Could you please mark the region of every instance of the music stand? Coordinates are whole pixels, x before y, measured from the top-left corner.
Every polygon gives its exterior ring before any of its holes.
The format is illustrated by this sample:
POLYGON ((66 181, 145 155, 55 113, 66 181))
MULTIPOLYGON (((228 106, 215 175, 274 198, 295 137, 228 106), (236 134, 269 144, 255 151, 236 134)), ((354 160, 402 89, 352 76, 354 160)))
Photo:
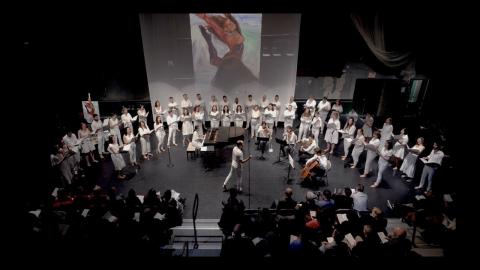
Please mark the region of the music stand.
POLYGON ((259 146, 262 141, 265 142, 265 143, 261 145, 261 153, 262 153, 260 157, 257 157, 257 159, 261 160, 265 160, 265 157, 263 155, 265 151, 266 145, 269 140, 269 138, 259 137, 257 137, 257 139, 259 146))
POLYGON ((288 170, 287 177, 285 177, 287 185, 288 184, 289 184, 294 180, 290 178, 291 167, 295 169, 293 159, 289 153, 288 155, 289 160, 288 165, 288 170))
POLYGON ((286 140, 275 138, 275 140, 279 145, 279 149, 278 160, 272 163, 275 164, 282 163, 285 161, 282 161, 280 155, 281 155, 281 151, 282 147, 284 147, 288 145, 286 141, 286 140))

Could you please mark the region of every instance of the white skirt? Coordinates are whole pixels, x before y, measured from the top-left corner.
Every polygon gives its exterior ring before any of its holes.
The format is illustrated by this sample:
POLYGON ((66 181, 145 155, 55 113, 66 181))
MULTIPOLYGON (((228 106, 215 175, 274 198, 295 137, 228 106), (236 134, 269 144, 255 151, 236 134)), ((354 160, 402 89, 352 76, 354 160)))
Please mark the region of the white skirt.
POLYGON ((82 140, 81 148, 81 152, 82 154, 86 154, 95 150, 95 147, 90 138, 89 138, 82 140))
POLYGON ((325 136, 325 140, 327 143, 338 144, 339 137, 338 135, 338 131, 335 129, 327 129, 325 136))
POLYGON ((393 149, 393 155, 398 158, 403 159, 404 159, 405 153, 405 146, 404 146, 397 142, 394 146, 393 149))
POLYGON ((121 153, 113 154, 112 152, 111 157, 112 161, 114 165, 115 170, 118 171, 122 170, 126 165, 123 157, 121 153))
POLYGON ((412 153, 408 153, 405 157, 402 164, 400 168, 400 171, 406 174, 409 178, 413 178, 415 174, 416 162, 418 158, 418 155, 412 153))
POLYGON ((182 122, 182 135, 192 135, 193 133, 193 125, 191 121, 184 121, 186 122, 182 122))

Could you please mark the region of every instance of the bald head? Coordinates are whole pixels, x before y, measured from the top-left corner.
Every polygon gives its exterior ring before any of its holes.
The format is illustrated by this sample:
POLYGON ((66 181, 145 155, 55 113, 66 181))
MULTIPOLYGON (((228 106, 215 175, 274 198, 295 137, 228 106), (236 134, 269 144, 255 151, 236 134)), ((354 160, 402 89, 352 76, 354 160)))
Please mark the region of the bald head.
POLYGON ((285 194, 287 198, 291 198, 293 194, 293 189, 289 187, 287 187, 285 191, 285 194))

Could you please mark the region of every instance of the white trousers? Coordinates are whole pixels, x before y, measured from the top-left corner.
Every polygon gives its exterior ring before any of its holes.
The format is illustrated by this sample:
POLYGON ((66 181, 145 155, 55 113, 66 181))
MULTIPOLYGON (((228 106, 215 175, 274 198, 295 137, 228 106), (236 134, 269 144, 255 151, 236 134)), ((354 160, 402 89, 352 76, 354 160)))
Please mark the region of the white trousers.
POLYGON ((367 150, 367 153, 365 167, 364 174, 366 174, 370 173, 371 169, 371 165, 372 165, 374 159, 379 155, 369 150, 367 150))
POLYGON ((176 124, 172 124, 169 128, 168 133, 167 146, 169 146, 172 144, 170 143, 176 144, 176 143, 175 139, 177 130, 177 126, 176 124))
POLYGON ((226 185, 232 176, 235 175, 237 179, 236 180, 236 187, 239 188, 242 186, 242 169, 241 167, 237 168, 235 168, 232 166, 231 165, 231 169, 229 173, 224 182, 224 185, 226 185))
POLYGON ((141 144, 142 155, 147 155, 145 154, 151 153, 151 149, 150 140, 148 139, 146 139, 143 137, 140 138, 141 144))
POLYGON ((307 137, 308 134, 308 130, 310 127, 311 126, 303 123, 301 123, 299 129, 298 140, 301 140, 307 137))

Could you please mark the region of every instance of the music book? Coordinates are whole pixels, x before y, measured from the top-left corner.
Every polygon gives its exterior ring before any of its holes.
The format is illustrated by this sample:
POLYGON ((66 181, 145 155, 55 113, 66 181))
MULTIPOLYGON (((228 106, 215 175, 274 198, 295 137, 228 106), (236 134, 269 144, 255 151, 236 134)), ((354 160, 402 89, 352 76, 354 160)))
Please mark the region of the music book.
POLYGON ((83 210, 81 215, 84 217, 87 217, 88 213, 90 209, 85 209, 83 210))
POLYGON ((118 218, 114 216, 108 211, 103 217, 103 219, 105 219, 109 221, 110 222, 115 222, 117 219, 118 218))
POLYGON ((289 159, 289 163, 292 168, 295 169, 294 162, 294 161, 291 155, 289 153, 288 157, 289 159))
POLYGON ((352 194, 356 192, 356 190, 355 189, 351 189, 352 194))
POLYGON ((327 242, 331 244, 332 243, 334 242, 334 238, 332 237, 327 237, 327 242))
POLYGON ((136 121, 138 119, 138 115, 137 115, 131 119, 133 120, 131 121, 136 121))
POLYGON ((310 211, 310 215, 312 218, 316 218, 316 211, 310 211))
POLYGON ((154 217, 154 219, 157 219, 161 221, 165 219, 165 215, 163 214, 161 214, 157 212, 154 217))
POLYGON ((28 212, 34 215, 38 218, 41 212, 41 209, 38 209, 34 211, 30 211, 28 212))
POLYGON ((345 235, 345 240, 350 249, 351 249, 356 246, 356 241, 353 237, 351 233, 347 233, 349 234, 345 235))
POLYGON ((341 224, 346 221, 348 221, 347 215, 345 214, 337 214, 337 218, 340 224, 341 224))
POLYGON ((422 200, 427 198, 423 195, 417 195, 415 196, 416 200, 422 200))
POLYGON ((380 239, 382 244, 384 244, 388 242, 388 239, 383 232, 379 232, 377 233, 380 239))
POLYGON ((393 135, 393 137, 395 140, 399 140, 402 139, 403 135, 393 135))
POLYGON ((444 202, 453 202, 453 200, 450 194, 444 194, 443 197, 444 202))
POLYGON ((253 244, 256 246, 262 239, 263 238, 257 237, 253 239, 252 240, 253 244))
POLYGON ((334 129, 338 128, 337 127, 334 123, 328 123, 327 126, 327 128, 334 129))
POLYGON ((139 222, 140 218, 140 213, 139 212, 135 212, 134 215, 134 220, 138 222, 139 222))
POLYGON ((108 119, 104 119, 103 123, 103 127, 107 127, 109 125, 108 121, 109 123, 109 119, 107 118, 108 119))
POLYGON ((424 158, 420 158, 420 159, 425 165, 427 162, 428 161, 424 158))
POLYGON ((144 196, 142 195, 137 195, 137 196, 143 205, 144 200, 144 196))
POLYGON ((60 190, 56 187, 53 191, 51 195, 56 198, 58 195, 58 190, 60 190))
POLYGON ((366 144, 365 147, 369 150, 376 152, 377 151, 377 147, 374 145, 370 144, 366 144))

